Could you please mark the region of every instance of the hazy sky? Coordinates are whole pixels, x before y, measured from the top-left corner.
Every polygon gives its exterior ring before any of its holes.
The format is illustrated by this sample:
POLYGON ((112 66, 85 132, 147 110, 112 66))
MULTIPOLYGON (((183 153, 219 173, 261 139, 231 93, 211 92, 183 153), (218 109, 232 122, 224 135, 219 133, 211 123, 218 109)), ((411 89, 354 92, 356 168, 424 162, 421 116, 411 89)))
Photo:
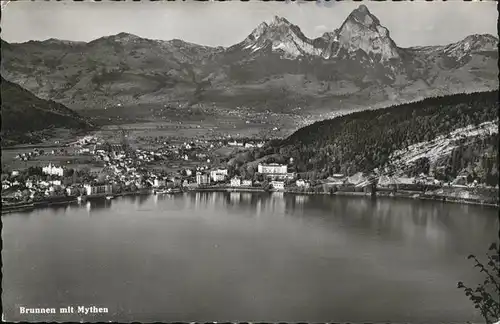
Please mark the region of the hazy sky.
MULTIPOLYGON (((152 2, 148 1, 128 2, 19 1, 10 3, 2 10, 1 37, 8 42, 20 42, 53 38, 71 40, 88 41, 104 36, 125 32, 148 38, 167 40, 177 38, 190 42, 213 46, 229 46, 242 41, 261 21, 268 21, 275 15, 284 17, 301 28, 305 35, 312 38, 339 27, 351 11, 359 6, 358 2, 286 3, 252 1, 245 3, 239 1, 225 2, 152 2)), ((486 33, 497 35, 497 10, 495 1, 469 2, 458 0, 427 2, 418 0, 413 2, 379 2, 363 1, 370 11, 380 19, 382 25, 388 28, 392 37, 399 46, 431 45, 446 44, 460 40, 468 35, 478 33, 486 33)))

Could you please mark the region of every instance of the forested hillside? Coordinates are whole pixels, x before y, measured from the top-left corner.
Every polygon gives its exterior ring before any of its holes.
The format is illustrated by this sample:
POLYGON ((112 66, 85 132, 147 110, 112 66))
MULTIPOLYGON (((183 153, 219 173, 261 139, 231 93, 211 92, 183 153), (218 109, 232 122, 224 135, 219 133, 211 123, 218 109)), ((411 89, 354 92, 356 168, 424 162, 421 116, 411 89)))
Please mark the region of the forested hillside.
POLYGON ((316 172, 320 178, 335 173, 352 174, 356 172, 370 172, 377 168, 391 166, 394 153, 405 150, 418 143, 435 142, 450 135, 453 131, 461 128, 474 129, 484 122, 493 122, 487 132, 456 136, 445 152, 432 161, 435 165, 426 166, 429 162, 427 157, 414 161, 413 166, 427 171, 431 168, 440 170, 445 178, 455 177, 460 171, 467 169, 472 172, 481 173, 480 178, 484 183, 489 175, 496 179, 498 168, 497 147, 498 133, 496 129, 498 125, 498 91, 464 94, 434 98, 384 109, 358 112, 329 120, 321 121, 300 129, 285 140, 273 142, 254 155, 258 157, 270 154, 279 154, 283 160, 293 159, 292 170, 299 172, 316 172), (479 164, 481 171, 475 172, 479 164))
POLYGON ((72 129, 80 129, 87 128, 91 126, 87 121, 78 114, 61 104, 51 101, 41 99, 16 84, 7 81, 1 77, 1 100, 2 128, 3 145, 12 142, 22 142, 30 138, 27 133, 55 127, 62 127, 72 129))

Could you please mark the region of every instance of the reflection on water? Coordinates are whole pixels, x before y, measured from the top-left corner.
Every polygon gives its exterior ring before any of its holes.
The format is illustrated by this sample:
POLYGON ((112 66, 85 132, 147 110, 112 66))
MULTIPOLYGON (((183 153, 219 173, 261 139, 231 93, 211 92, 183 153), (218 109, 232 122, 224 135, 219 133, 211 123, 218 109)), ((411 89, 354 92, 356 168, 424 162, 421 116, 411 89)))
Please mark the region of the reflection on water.
MULTIPOLYGON (((462 236, 479 236, 498 227, 498 219, 494 217, 479 218, 470 216, 470 214, 483 213, 491 215, 497 211, 493 208, 469 205, 453 204, 429 201, 409 200, 401 200, 388 198, 344 197, 298 195, 291 195, 280 193, 260 193, 232 192, 228 193, 194 192, 194 193, 171 195, 147 195, 118 197, 112 200, 99 199, 87 201, 84 205, 74 204, 49 206, 41 210, 49 210, 54 214, 63 214, 74 213, 83 208, 90 213, 100 213, 113 207, 115 203, 133 205, 139 210, 144 208, 151 210, 164 208, 164 203, 174 204, 177 210, 216 210, 223 207, 230 212, 245 210, 249 216, 259 217, 263 212, 300 218, 306 217, 310 219, 332 215, 324 226, 341 226, 350 230, 369 229, 384 239, 408 241, 424 238, 436 246, 442 246, 451 240, 456 249, 463 251, 462 236), (152 202, 153 209, 147 203, 152 202)), ((35 211, 21 211, 15 214, 30 217, 35 211)))
POLYGON ((295 205, 302 205, 306 202, 308 201, 309 197, 310 196, 302 195, 296 195, 295 198, 295 205))
POLYGON ((239 192, 231 192, 230 194, 229 192, 229 197, 230 203, 234 205, 239 203, 241 199, 241 193, 239 192))
MULTIPOLYGON (((447 233, 454 232, 458 236, 482 233, 498 226, 498 219, 494 217, 481 218, 468 216, 472 213, 494 214, 497 210, 489 207, 414 200, 402 200, 387 198, 372 199, 364 197, 342 197, 299 195, 292 195, 280 193, 260 193, 232 192, 228 193, 194 192, 189 194, 124 196, 110 200, 100 199, 87 201, 85 205, 72 204, 66 205, 56 205, 43 208, 49 210, 55 214, 65 214, 74 212, 85 207, 89 212, 99 212, 113 207, 114 203, 123 203, 132 204, 140 210, 150 202, 157 209, 162 209, 166 202, 176 205, 177 209, 208 210, 218 209, 222 206, 230 211, 237 210, 246 210, 251 215, 257 217, 263 212, 294 217, 302 217, 306 216, 313 219, 318 216, 323 217, 327 214, 333 216, 330 220, 332 226, 339 225, 353 229, 360 228, 366 228, 375 231, 382 237, 405 240, 411 240, 418 235, 425 235, 426 239, 441 244, 445 241, 447 233)), ((34 211, 24 211, 15 214, 30 216, 34 211)), ((456 243, 457 249, 461 246, 458 239, 456 243)))
MULTIPOLYGON (((374 199, 363 197, 341 197, 298 195, 289 195, 281 193, 256 193, 234 192, 226 193, 197 192, 186 194, 177 195, 133 196, 118 197, 115 201, 124 200, 132 203, 139 209, 152 199, 154 207, 160 210, 164 201, 172 201, 177 206, 177 210, 189 209, 198 210, 215 210, 223 206, 229 212, 245 210, 245 215, 258 218, 262 212, 301 218, 305 217, 312 218, 325 216, 325 212, 333 216, 325 226, 341 226, 352 230, 361 229, 369 229, 382 239, 408 242, 424 240, 426 244, 431 244, 436 248, 452 248, 461 252, 465 252, 465 245, 460 237, 467 236, 479 236, 498 226, 498 219, 493 217, 482 219, 475 217, 469 217, 470 211, 491 214, 493 209, 487 207, 414 200, 402 200, 387 198, 374 199)), ((87 210, 97 211, 101 209, 111 208, 113 201, 103 200, 87 202, 87 210)), ((60 213, 63 207, 51 207, 55 213, 60 213)))
MULTIPOLYGON (((498 226, 497 209, 429 201, 355 197, 292 195, 280 193, 198 192, 176 195, 126 196, 108 200, 93 200, 81 205, 56 206, 3 216, 4 306, 7 319, 28 320, 17 313, 18 305, 47 305, 64 307, 70 304, 102 305, 110 308, 112 314, 89 320, 102 321, 242 321, 350 321, 439 322, 476 321, 480 318, 456 286, 458 280, 473 282, 479 279, 466 258, 471 253, 483 255, 491 241, 497 240, 498 226)), ((81 320, 68 315, 53 320, 81 320)))
POLYGON ((145 202, 149 200, 150 196, 148 195, 138 195, 140 196, 136 196, 139 205, 143 205, 145 202))

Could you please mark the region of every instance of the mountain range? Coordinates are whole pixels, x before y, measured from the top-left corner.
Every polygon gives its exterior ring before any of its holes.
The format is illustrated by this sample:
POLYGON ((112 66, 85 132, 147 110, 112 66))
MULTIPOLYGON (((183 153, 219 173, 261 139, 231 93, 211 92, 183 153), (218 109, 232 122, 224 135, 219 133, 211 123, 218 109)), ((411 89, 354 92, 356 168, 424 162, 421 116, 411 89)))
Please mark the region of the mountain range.
POLYGON ((234 109, 241 105, 260 111, 267 110, 280 113, 290 113, 299 107, 311 114, 390 105, 435 96, 456 93, 498 89, 498 39, 491 35, 471 35, 458 42, 447 45, 404 48, 398 46, 391 37, 389 32, 365 5, 360 5, 347 18, 339 28, 314 39, 307 38, 298 27, 282 17, 277 17, 256 27, 246 39, 230 47, 207 47, 178 40, 164 41, 147 39, 125 33, 104 37, 88 42, 65 41, 54 39, 21 43, 9 43, 2 41, 2 58, 1 73, 4 78, 20 85, 41 98, 56 101, 78 111, 96 111, 112 106, 133 106, 145 103, 161 106, 190 107, 206 104, 234 109))

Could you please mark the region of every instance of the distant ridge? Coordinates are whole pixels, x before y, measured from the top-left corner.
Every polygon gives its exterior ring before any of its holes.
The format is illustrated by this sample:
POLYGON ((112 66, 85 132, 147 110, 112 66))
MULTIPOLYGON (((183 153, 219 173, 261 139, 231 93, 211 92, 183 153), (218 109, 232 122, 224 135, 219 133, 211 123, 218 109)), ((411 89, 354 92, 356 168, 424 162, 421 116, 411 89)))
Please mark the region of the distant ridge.
POLYGON ((391 105, 435 96, 474 91, 486 91, 498 88, 498 38, 491 35, 471 35, 458 42, 441 46, 399 47, 390 36, 390 32, 376 16, 371 13, 366 5, 361 5, 350 13, 338 29, 326 32, 320 37, 311 40, 303 34, 299 27, 285 18, 276 16, 268 22, 262 22, 242 41, 228 48, 203 46, 176 39, 168 41, 147 39, 128 33, 123 33, 102 37, 87 43, 55 40, 35 41, 18 44, 2 43, 2 74, 7 80, 20 84, 40 98, 57 101, 73 109, 98 110, 109 107, 151 104, 160 107, 172 103, 186 108, 199 103, 228 108, 245 107, 258 111, 314 115, 328 111, 356 109, 363 107, 391 105))

